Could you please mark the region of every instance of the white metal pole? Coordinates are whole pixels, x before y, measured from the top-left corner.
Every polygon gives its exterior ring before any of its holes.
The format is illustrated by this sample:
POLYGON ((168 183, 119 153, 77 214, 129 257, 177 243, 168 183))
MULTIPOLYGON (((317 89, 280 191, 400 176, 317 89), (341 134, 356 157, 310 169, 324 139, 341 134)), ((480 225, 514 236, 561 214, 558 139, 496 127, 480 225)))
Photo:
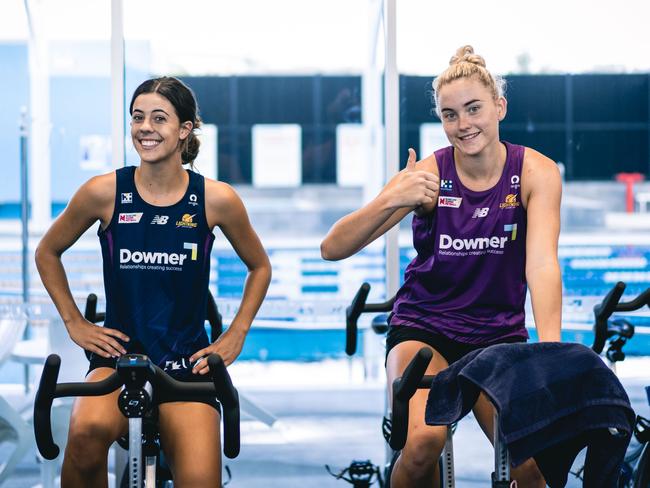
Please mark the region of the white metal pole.
POLYGON ((383 0, 368 0, 368 7, 368 57, 362 80, 362 119, 365 130, 366 142, 369 148, 366 164, 362 198, 364 206, 380 192, 385 183, 385 177, 384 173, 385 165, 384 139, 382 131, 383 124, 382 115, 383 98, 382 85, 382 75, 383 67, 379 65, 378 56, 379 48, 378 43, 380 39, 379 33, 382 28, 383 0))
POLYGON ((23 303, 29 303, 29 272, 30 268, 29 249, 29 228, 28 224, 29 216, 29 175, 28 152, 28 133, 27 108, 23 106, 21 111, 20 134, 20 171, 21 193, 22 255, 22 279, 23 303))
POLYGON ((122 0, 111 0, 111 83, 112 143, 112 164, 115 169, 125 165, 125 102, 124 98, 125 72, 124 66, 125 62, 123 22, 123 4, 122 0))
MULTIPOLYGON (((385 28, 385 70, 384 93, 385 133, 385 172, 387 180, 395 174, 399 169, 399 76, 397 68, 396 43, 396 0, 385 0, 384 20, 385 28)), ((386 296, 391 297, 397 292, 399 285, 399 244, 398 240, 399 226, 397 225, 386 234, 385 262, 386 268, 386 296)))
POLYGON ((30 214, 31 228, 43 232, 49 225, 51 221, 51 185, 50 132, 51 128, 50 115, 50 105, 48 40, 44 26, 45 15, 45 3, 40 0, 25 0, 24 4, 29 26, 29 41, 28 46, 30 97, 29 108, 30 123, 29 156, 29 197, 31 205, 30 214))

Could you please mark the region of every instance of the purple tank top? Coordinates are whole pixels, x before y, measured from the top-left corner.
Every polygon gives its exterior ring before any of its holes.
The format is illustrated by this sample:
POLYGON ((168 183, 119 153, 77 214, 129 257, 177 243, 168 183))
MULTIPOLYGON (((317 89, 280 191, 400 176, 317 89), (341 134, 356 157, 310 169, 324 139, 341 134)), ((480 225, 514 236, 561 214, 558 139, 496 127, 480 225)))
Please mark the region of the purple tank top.
POLYGON ((472 191, 462 185, 456 172, 453 147, 448 147, 435 152, 440 178, 440 189, 437 207, 433 212, 422 217, 414 216, 412 224, 414 246, 418 254, 406 268, 404 283, 398 292, 390 320, 391 326, 410 326, 432 331, 459 342, 474 344, 493 344, 507 338, 527 338, 524 308, 527 288, 525 273, 526 214, 522 206, 520 196, 524 147, 504 142, 507 152, 506 162, 501 177, 495 186, 485 191, 472 191))

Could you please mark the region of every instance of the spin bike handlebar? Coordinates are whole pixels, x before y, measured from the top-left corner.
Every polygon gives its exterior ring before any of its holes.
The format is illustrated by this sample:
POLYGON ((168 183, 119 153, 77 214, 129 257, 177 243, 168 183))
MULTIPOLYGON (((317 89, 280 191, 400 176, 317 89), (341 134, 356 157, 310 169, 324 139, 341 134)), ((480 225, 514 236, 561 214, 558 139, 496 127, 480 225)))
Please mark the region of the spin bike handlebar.
POLYGON ((433 354, 431 348, 423 347, 417 353, 406 368, 402 376, 397 378, 393 382, 392 415, 392 420, 391 435, 389 441, 390 446, 394 450, 401 450, 406 443, 409 418, 409 401, 418 388, 430 388, 434 375, 425 375, 426 370, 432 358, 433 354))
POLYGON ((346 345, 345 349, 347 354, 351 356, 355 354, 357 347, 358 319, 362 313, 372 313, 387 312, 392 310, 395 300, 395 296, 385 302, 380 303, 368 304, 366 302, 370 289, 370 285, 365 281, 357 292, 350 305, 346 309, 346 345))
POLYGON ((605 297, 602 302, 594 306, 594 343, 591 348, 598 354, 602 352, 607 340, 613 336, 617 335, 622 339, 622 343, 618 345, 618 351, 614 352, 620 354, 615 358, 611 356, 610 360, 621 360, 624 356, 621 357, 622 351, 620 349, 627 339, 631 338, 634 333, 634 326, 626 320, 610 320, 610 316, 615 312, 628 312, 638 310, 647 305, 650 307, 650 287, 629 302, 619 302, 626 287, 625 283, 619 281, 608 293, 605 297))
POLYGON ((51 409, 54 398, 77 396, 101 396, 112 392, 128 383, 133 374, 126 362, 145 359, 145 363, 140 363, 139 372, 144 371, 144 380, 151 384, 154 391, 163 392, 177 396, 180 401, 193 401, 217 396, 223 408, 224 438, 224 454, 229 458, 235 458, 240 452, 240 416, 238 392, 234 387, 221 357, 213 353, 207 359, 213 383, 183 382, 174 379, 144 356, 134 355, 126 355, 120 358, 116 371, 102 381, 92 382, 57 383, 61 360, 57 354, 51 354, 46 359, 34 405, 34 429, 38 450, 44 458, 50 460, 56 458, 60 451, 53 439, 51 424, 51 409))

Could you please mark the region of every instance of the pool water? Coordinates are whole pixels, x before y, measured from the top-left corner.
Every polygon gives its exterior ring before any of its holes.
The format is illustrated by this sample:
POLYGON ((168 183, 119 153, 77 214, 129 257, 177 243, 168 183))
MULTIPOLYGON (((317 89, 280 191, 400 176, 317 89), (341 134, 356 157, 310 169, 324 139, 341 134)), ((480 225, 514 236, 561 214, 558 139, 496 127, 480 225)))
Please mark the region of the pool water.
MULTIPOLYGON (((286 245, 267 248, 274 270, 273 279, 267 297, 247 338, 241 359, 310 361, 344 356, 345 332, 345 309, 361 284, 366 281, 372 286, 368 303, 385 300, 383 251, 380 247, 367 249, 348 259, 338 262, 322 261, 317 245, 292 247, 286 245)), ((627 288, 623 299, 627 301, 650 286, 650 245, 579 245, 560 245, 559 255, 564 288, 563 307, 563 340, 591 344, 592 336, 593 307, 618 280, 626 282, 627 288)), ((246 267, 231 249, 217 246, 213 251, 211 286, 226 325, 236 312, 243 289, 246 267)), ((86 294, 93 292, 100 296, 99 310, 103 293, 101 259, 98 249, 72 250, 63 257, 73 292, 81 307, 86 294)), ((15 252, 0 253, 0 262, 7 264, 0 273, 0 295, 19 295, 20 276, 19 255, 15 252)), ((650 315, 646 309, 630 315, 637 329, 636 335, 625 348, 628 354, 650 355, 650 315)), ((411 247, 402 247, 400 254, 401 274, 415 254, 411 247)), ((532 340, 536 336, 529 302, 527 308, 527 325, 532 340)), ((43 300, 47 299, 35 271, 31 278, 43 300)), ((371 317, 362 316, 359 322, 361 330, 368 327, 371 317)), ((357 341, 362 354, 364 341, 357 341)))

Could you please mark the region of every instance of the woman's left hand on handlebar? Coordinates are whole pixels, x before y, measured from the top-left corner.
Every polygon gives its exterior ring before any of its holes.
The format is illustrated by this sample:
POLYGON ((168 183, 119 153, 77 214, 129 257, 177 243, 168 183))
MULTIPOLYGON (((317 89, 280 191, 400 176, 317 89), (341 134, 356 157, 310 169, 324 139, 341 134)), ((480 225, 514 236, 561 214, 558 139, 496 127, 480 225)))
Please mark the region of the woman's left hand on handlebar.
MULTIPOLYGON (((230 326, 216 341, 209 346, 198 351, 190 357, 191 364, 202 358, 206 358, 211 354, 218 354, 223 360, 226 366, 230 365, 238 356, 241 352, 246 334, 230 326)), ((206 359, 194 365, 192 372, 195 374, 205 375, 210 371, 206 359)))

